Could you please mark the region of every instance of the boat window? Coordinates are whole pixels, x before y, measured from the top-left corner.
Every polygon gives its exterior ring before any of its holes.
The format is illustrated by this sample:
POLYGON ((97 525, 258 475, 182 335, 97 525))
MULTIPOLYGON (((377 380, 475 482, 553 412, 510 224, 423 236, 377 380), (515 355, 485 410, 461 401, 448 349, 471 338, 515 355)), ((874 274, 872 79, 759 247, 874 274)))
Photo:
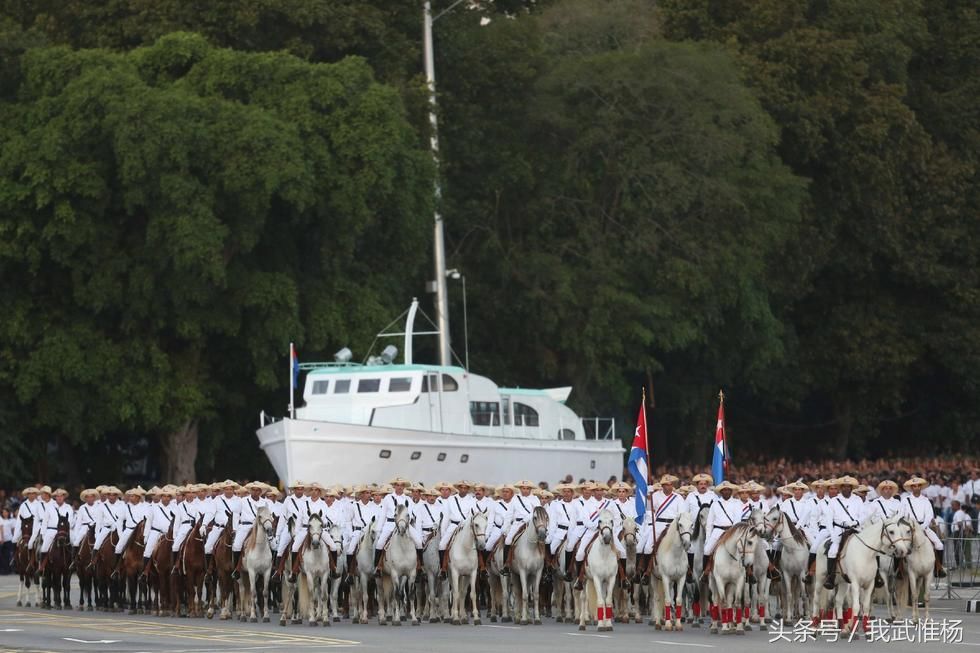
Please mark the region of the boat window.
POLYGON ((511 424, 510 409, 510 397, 506 395, 502 395, 501 398, 502 404, 503 422, 506 426, 511 424))
POLYGON ((470 402, 471 417, 474 425, 481 426, 488 426, 492 425, 496 426, 500 424, 499 407, 499 402, 470 402))
POLYGON ((379 391, 380 387, 380 379, 361 379, 358 381, 357 392, 360 393, 374 393, 379 391))
POLYGON ((530 426, 535 427, 539 426, 539 416, 537 411, 528 405, 517 402, 513 402, 514 426, 530 426))
POLYGON ((334 394, 344 394, 349 393, 350 389, 350 385, 351 381, 348 379, 341 380, 337 380, 334 385, 334 394))
POLYGON ((319 380, 313 382, 312 394, 316 395, 325 394, 328 392, 329 380, 319 380))
POLYGON ((442 374, 442 378, 443 392, 453 392, 458 390, 458 383, 454 378, 447 374, 442 374))
POLYGON ((438 462, 442 462, 446 460, 447 454, 443 452, 440 452, 437 457, 438 462))
POLYGON ((433 392, 438 392, 438 376, 435 374, 427 374, 422 378, 421 392, 425 393, 429 392, 430 384, 433 392))
POLYGON ((396 377, 390 379, 388 389, 389 392, 406 392, 410 390, 412 378, 408 377, 396 377))
POLYGON ((575 440, 575 432, 571 429, 564 428, 559 430, 559 439, 564 440, 575 440))

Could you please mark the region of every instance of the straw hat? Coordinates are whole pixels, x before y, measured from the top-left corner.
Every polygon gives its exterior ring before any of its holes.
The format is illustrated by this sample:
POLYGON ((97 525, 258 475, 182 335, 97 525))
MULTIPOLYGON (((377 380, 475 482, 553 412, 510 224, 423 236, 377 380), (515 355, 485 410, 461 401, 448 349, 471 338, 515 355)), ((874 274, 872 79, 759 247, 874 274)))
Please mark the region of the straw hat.
POLYGON ((95 488, 96 493, 102 494, 106 492, 108 486, 102 485, 100 485, 95 488))
POLYGON ((248 483, 244 487, 245 489, 250 491, 253 490, 257 490, 264 491, 266 486, 262 483, 257 481, 253 481, 248 483))
POLYGON ((332 487, 327 487, 322 493, 322 497, 329 497, 338 498, 339 496, 336 490, 332 487))
POLYGON ((269 487, 265 494, 278 498, 282 496, 282 492, 278 488, 274 487, 269 487))
POLYGON ((473 489, 473 484, 469 481, 464 479, 464 480, 457 481, 455 485, 457 489, 464 487, 468 489, 473 489))
POLYGON ((509 491, 513 493, 516 492, 516 487, 512 485, 508 484, 503 484, 497 487, 497 491, 500 492, 509 491))
POLYGON ((309 483, 306 487, 310 490, 312 491, 314 490, 318 490, 322 492, 325 488, 320 484, 317 482, 311 482, 313 483, 309 483))
POLYGON ((425 496, 439 496, 439 492, 434 488, 426 488, 422 490, 422 495, 425 496))
POLYGON ((434 485, 434 489, 439 490, 447 489, 451 490, 455 489, 453 485, 445 481, 440 481, 434 485))
POLYGON ((629 484, 623 481, 619 481, 611 486, 610 490, 617 491, 622 490, 631 491, 632 489, 629 484))
POLYGON ((307 484, 300 480, 298 480, 288 486, 290 490, 299 489, 303 490, 307 489, 307 484))
POLYGON ((100 494, 97 489, 88 488, 82 490, 79 495, 79 498, 84 501, 86 499, 90 496, 95 496, 93 497, 98 498, 100 494))
POLYGON ((411 485, 411 481, 399 476, 390 481, 390 486, 401 485, 406 487, 411 485))
POLYGON ((537 496, 535 497, 541 498, 543 494, 544 490, 536 487, 536 488, 532 489, 531 492, 532 496, 537 496))
POLYGON ((801 481, 799 480, 786 484, 784 487, 792 492, 792 491, 797 490, 807 491, 809 489, 807 485, 801 481))
POLYGON ((168 484, 163 486, 160 490, 160 496, 168 496, 172 497, 178 493, 178 488, 171 484, 168 484))
POLYGON ((670 484, 675 487, 679 482, 679 478, 671 474, 664 474, 660 480, 661 485, 666 484, 670 484))
POLYGON ((57 488, 52 494, 52 496, 67 496, 69 495, 68 491, 62 488, 57 488))
POLYGON ((153 486, 145 493, 149 496, 156 496, 159 494, 160 490, 159 486, 153 486))
POLYGON ((695 484, 702 482, 713 483, 713 478, 709 475, 704 473, 700 473, 695 475, 692 479, 692 483, 695 484))
POLYGON ((596 489, 595 483, 588 481, 584 481, 576 486, 576 489, 581 491, 582 490, 592 491, 596 489))
POLYGON ((692 492, 696 492, 697 490, 696 486, 689 484, 685 484, 677 488, 677 492, 686 497, 686 496, 692 492))
POLYGON ((490 491, 494 487, 486 483, 480 482, 475 482, 473 488, 475 490, 483 490, 486 492, 490 491))
POLYGON ((926 487, 929 483, 923 478, 915 476, 909 479, 903 484, 904 488, 910 490, 915 487, 926 487))
POLYGON ((859 484, 853 491, 856 493, 865 493, 869 492, 870 489, 868 485, 863 484, 859 484))
POLYGON ((49 485, 45 485, 40 488, 39 492, 43 494, 51 494, 52 490, 50 486, 49 485))
POLYGON ((662 487, 660 483, 656 481, 655 481, 648 485, 648 490, 651 492, 655 492, 659 491, 663 488, 662 487))
POLYGON ((542 490, 540 494, 540 498, 543 499, 554 499, 554 494, 547 490, 542 490))
POLYGON ((598 491, 605 492, 609 491, 609 485, 604 482, 595 482, 594 485, 594 491, 598 491))
POLYGON ((537 486, 531 481, 527 480, 520 480, 513 484, 514 487, 520 489, 526 489, 524 488, 532 489, 537 486))
POLYGON ((857 488, 860 484, 858 480, 852 476, 847 475, 835 480, 837 480, 840 485, 849 485, 853 488, 857 488))
POLYGON ((22 494, 26 496, 31 495, 37 495, 39 492, 38 488, 31 486, 32 487, 28 487, 23 490, 22 494))
POLYGON ((898 492, 899 488, 897 483, 892 480, 887 479, 882 481, 877 485, 876 489, 878 493, 881 493, 884 488, 890 488, 894 490, 892 491, 898 492))
POLYGON ((726 479, 724 480, 713 488, 713 491, 718 492, 725 489, 732 490, 733 492, 739 490, 739 486, 735 485, 726 479))

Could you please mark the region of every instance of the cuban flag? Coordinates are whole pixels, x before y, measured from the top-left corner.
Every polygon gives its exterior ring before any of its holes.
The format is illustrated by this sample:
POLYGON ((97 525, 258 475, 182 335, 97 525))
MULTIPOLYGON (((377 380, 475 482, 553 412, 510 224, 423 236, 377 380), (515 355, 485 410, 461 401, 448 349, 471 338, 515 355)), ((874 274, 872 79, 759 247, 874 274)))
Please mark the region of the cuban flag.
POLYGON ((634 438, 631 449, 627 467, 634 480, 636 490, 635 503, 637 515, 635 519, 637 523, 642 525, 645 514, 646 507, 648 459, 647 446, 647 429, 644 404, 645 397, 640 408, 634 438))
POLYGON ((293 344, 290 343, 291 370, 292 374, 292 387, 294 388, 298 387, 298 381, 300 370, 299 362, 297 353, 293 344))
POLYGON ((728 453, 725 432, 724 405, 722 399, 719 404, 712 464, 712 473, 714 484, 717 485, 724 481, 728 466, 728 453))

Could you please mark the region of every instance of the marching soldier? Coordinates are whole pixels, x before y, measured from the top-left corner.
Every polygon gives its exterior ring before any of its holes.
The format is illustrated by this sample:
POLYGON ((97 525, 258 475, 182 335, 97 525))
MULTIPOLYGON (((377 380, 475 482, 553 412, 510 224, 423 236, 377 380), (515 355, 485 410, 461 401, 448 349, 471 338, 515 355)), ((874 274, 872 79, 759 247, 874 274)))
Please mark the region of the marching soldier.
POLYGON ((731 495, 740 488, 729 481, 725 480, 712 490, 718 497, 713 501, 709 510, 706 526, 707 532, 703 554, 703 564, 702 577, 707 579, 713 567, 713 560, 712 556, 719 540, 724 533, 741 520, 742 509, 742 502, 731 495))
POLYGON ((472 485, 469 481, 461 480, 455 486, 457 494, 444 501, 444 509, 439 546, 440 556, 440 577, 446 580, 448 560, 447 548, 450 541, 461 523, 475 512, 477 503, 475 497, 469 494, 472 485))
POLYGON ((145 519, 147 515, 148 505, 143 502, 145 490, 138 486, 127 491, 126 496, 127 502, 120 518, 117 522, 118 541, 114 551, 115 555, 113 578, 118 577, 120 561, 123 553, 132 535, 139 523, 145 519))
POLYGON ((263 496, 266 486, 256 480, 243 486, 250 494, 241 501, 238 522, 235 526, 235 535, 232 547, 233 562, 234 570, 230 576, 237 581, 240 577, 241 553, 246 538, 250 532, 257 517, 257 513, 260 508, 268 505, 263 496))
POLYGON ((172 502, 175 488, 171 485, 166 485, 158 490, 159 502, 154 504, 150 507, 144 532, 148 534, 145 539, 145 546, 143 556, 144 567, 141 576, 148 574, 153 554, 161 538, 165 536, 175 519, 175 507, 172 502))
MULTIPOLYGON (((403 506, 410 508, 410 498, 404 494, 404 490, 410 483, 405 479, 398 477, 391 482, 392 492, 386 496, 381 503, 383 509, 379 518, 383 519, 382 528, 376 542, 374 563, 375 567, 375 575, 380 578, 383 573, 381 566, 381 556, 387 543, 395 529, 395 519, 398 507, 403 506)), ((417 562, 420 568, 423 564, 422 557, 422 542, 421 535, 414 525, 409 525, 408 532, 416 545, 417 555, 417 562)))
POLYGON ((921 494, 922 489, 929 484, 925 479, 914 476, 905 482, 904 487, 911 493, 902 500, 902 508, 905 515, 914 520, 921 526, 925 534, 932 544, 935 552, 935 576, 941 578, 946 577, 947 574, 943 566, 944 545, 937 535, 930 527, 935 518, 935 514, 931 503, 928 498, 921 494))
POLYGON ((41 560, 38 572, 44 574, 48 555, 56 537, 61 519, 67 519, 70 529, 74 516, 74 512, 71 506, 65 503, 65 497, 69 494, 66 490, 59 488, 53 494, 54 499, 47 504, 45 520, 45 530, 42 537, 41 554, 41 560))
POLYGON ((210 522, 202 525, 212 527, 208 533, 204 548, 206 573, 210 576, 212 565, 214 549, 229 521, 231 521, 232 529, 237 532, 242 507, 241 500, 234 494, 239 484, 229 479, 221 483, 215 483, 224 493, 212 501, 213 512, 209 513, 210 522))
POLYGON ((80 507, 77 513, 71 535, 72 559, 70 569, 74 569, 79 549, 89 530, 93 525, 97 530, 102 520, 102 512, 105 508, 97 503, 99 493, 94 489, 85 489, 80 494, 80 499, 84 502, 80 507))
MULTIPOLYGON (((530 480, 523 480, 513 484, 520 492, 512 498, 509 507, 510 512, 509 519, 511 525, 504 543, 504 567, 501 571, 501 575, 508 575, 511 562, 510 552, 513 540, 521 526, 530 521, 534 508, 540 506, 540 500, 532 494, 532 490, 535 486, 530 480)), ((545 565, 550 564, 550 560, 546 560, 545 565)))
POLYGON ((860 518, 862 511, 862 502, 852 491, 860 484, 853 477, 845 476, 837 479, 833 479, 827 484, 831 495, 829 503, 831 518, 830 531, 831 545, 828 553, 827 574, 824 584, 825 589, 831 590, 835 587, 836 563, 842 539, 845 531, 857 529, 860 524, 860 518), (839 494, 835 493, 834 489, 839 489, 839 494))

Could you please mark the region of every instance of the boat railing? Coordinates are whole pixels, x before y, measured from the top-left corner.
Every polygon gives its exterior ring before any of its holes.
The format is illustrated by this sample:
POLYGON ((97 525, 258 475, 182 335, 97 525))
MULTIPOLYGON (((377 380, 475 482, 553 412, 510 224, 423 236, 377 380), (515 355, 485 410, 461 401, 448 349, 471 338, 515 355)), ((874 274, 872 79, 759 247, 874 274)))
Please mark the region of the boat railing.
POLYGON ((309 371, 324 368, 351 368, 362 367, 362 363, 352 362, 344 362, 331 361, 327 362, 312 362, 300 363, 298 367, 302 371, 309 371))
POLYGON ((615 418, 605 417, 583 417, 581 420, 585 434, 585 439, 590 440, 612 440, 616 439, 616 430, 615 426, 616 422, 615 418))
POLYGON ((260 413, 260 424, 259 429, 263 428, 268 425, 282 420, 278 418, 268 414, 263 410, 260 413))

